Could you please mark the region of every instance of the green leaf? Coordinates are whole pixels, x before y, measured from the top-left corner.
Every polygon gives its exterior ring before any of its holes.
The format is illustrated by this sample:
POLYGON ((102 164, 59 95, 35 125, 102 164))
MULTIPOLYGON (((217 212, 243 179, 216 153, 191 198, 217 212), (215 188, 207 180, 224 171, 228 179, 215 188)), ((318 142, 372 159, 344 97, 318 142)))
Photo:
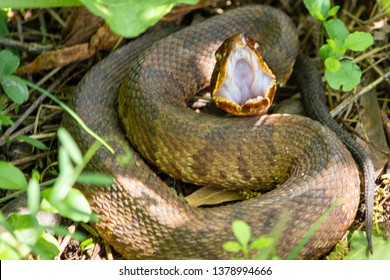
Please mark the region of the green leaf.
POLYGON ((341 88, 344 91, 349 91, 353 89, 356 85, 360 83, 360 79, 362 73, 358 65, 349 60, 345 60, 340 62, 340 66, 339 70, 335 72, 332 72, 326 68, 325 72, 325 76, 328 83, 332 88, 337 90, 341 88))
POLYGON ((56 238, 49 234, 44 232, 41 236, 39 240, 37 241, 36 245, 32 247, 32 250, 35 255, 40 256, 41 259, 47 260, 51 260, 55 258, 59 253, 60 251, 60 247, 56 238))
POLYGON ((241 220, 235 220, 232 224, 232 230, 235 236, 241 245, 242 244, 243 246, 247 246, 251 237, 251 232, 250 228, 248 224, 241 220))
POLYGON ((28 184, 26 179, 22 171, 8 162, 0 161, 0 189, 22 190, 26 190, 28 184))
POLYGON ((26 9, 27 8, 37 8, 60 7, 79 6, 81 5, 79 1, 77 0, 1 0, 0 3, 0 8, 26 9))
POLYGON ((343 45, 346 49, 350 49, 354 51, 362 51, 366 49, 374 43, 373 38, 371 34, 367 32, 361 32, 357 31, 348 35, 345 40, 343 45))
MULTIPOLYGON (((71 136, 67 130, 61 127, 58 130, 57 134, 60 141, 64 149, 73 161, 74 163, 78 165, 83 163, 83 157, 76 143, 71 136)), ((67 166, 64 167, 67 168, 67 166)))
POLYGON ((327 18, 328 18, 335 15, 338 11, 340 7, 341 6, 336 6, 332 7, 332 8, 328 10, 326 17, 327 18))
POLYGON ((310 13, 311 15, 321 21, 325 20, 327 15, 328 15, 330 7, 330 0, 304 0, 304 4, 306 8, 310 13))
POLYGON ((114 183, 114 181, 112 177, 108 175, 97 173, 88 173, 84 172, 77 178, 77 182, 82 184, 91 185, 96 185, 94 186, 100 185, 105 186, 110 185, 114 183))
POLYGON ((44 231, 43 228, 39 226, 38 222, 34 216, 30 214, 24 215, 26 214, 13 214, 8 218, 8 222, 14 227, 14 234, 18 240, 24 244, 31 246, 35 245, 44 231))
POLYGON ((272 245, 273 245, 273 239, 268 237, 262 237, 258 238, 252 242, 249 248, 250 250, 255 249, 257 250, 269 247, 272 245))
POLYGON ((355 231, 352 235, 350 241, 350 249, 348 254, 343 258, 346 260, 390 260, 390 240, 386 240, 381 236, 380 236, 374 232, 372 237, 374 250, 372 255, 368 253, 367 244, 367 240, 365 234, 361 231, 355 231))
POLYGON ((0 235, 0 260, 19 260, 24 258, 24 256, 28 254, 30 250, 29 250, 28 246, 19 243, 15 238, 10 232, 5 232, 0 235))
POLYGON ((340 44, 344 41, 347 36, 348 36, 349 32, 347 28, 343 22, 339 19, 331 19, 324 22, 324 26, 331 40, 332 39, 337 39, 340 44))
POLYGON ((9 75, 13 73, 18 67, 20 63, 19 57, 16 55, 11 51, 7 49, 0 51, 0 76, 9 75))
POLYGON ((29 93, 28 94, 28 89, 25 83, 21 82, 19 78, 13 75, 3 75, 1 76, 0 77, 0 83, 8 97, 14 102, 18 104, 21 104, 28 99, 29 93))
POLYGON ((338 59, 332 56, 330 57, 328 57, 325 61, 325 65, 328 70, 332 72, 334 72, 338 71, 340 67, 340 63, 338 59))
POLYGON ((11 140, 14 141, 20 141, 25 142, 41 150, 48 150, 49 148, 42 142, 36 139, 30 137, 26 135, 18 135, 11 140))
POLYGON ((0 113, 0 129, 2 125, 6 126, 13 125, 14 123, 11 118, 10 116, 0 113))
POLYGON ((94 0, 80 0, 88 9, 105 20, 113 31, 125 37, 132 38, 137 36, 143 32, 149 27, 155 24, 157 21, 171 10, 174 4, 179 3, 195 4, 199 0, 168 0, 164 1, 158 0, 141 1, 137 0, 117 1, 107 0, 102 0, 98 1, 94 0))
POLYGON ((330 56, 333 55, 333 52, 331 48, 328 44, 325 44, 320 48, 319 53, 320 57, 324 60, 330 56))
POLYGON ((0 36, 4 36, 10 33, 7 27, 7 18, 8 20, 7 12, 4 10, 0 10, 0 36))
POLYGON ((238 242, 232 241, 228 241, 223 244, 223 248, 225 251, 237 253, 241 251, 242 247, 238 242))
POLYGON ((27 197, 28 207, 30 211, 31 214, 35 216, 39 210, 40 206, 40 188, 38 180, 33 176, 29 181, 27 191, 28 196, 27 197))
POLYGON ((41 192, 42 197, 46 199, 52 206, 56 208, 61 216, 69 218, 74 221, 81 221, 87 223, 91 218, 92 211, 90 207, 88 202, 82 193, 78 190, 72 188, 64 199, 60 201, 55 200, 51 200, 51 193, 54 189, 47 189, 41 192))

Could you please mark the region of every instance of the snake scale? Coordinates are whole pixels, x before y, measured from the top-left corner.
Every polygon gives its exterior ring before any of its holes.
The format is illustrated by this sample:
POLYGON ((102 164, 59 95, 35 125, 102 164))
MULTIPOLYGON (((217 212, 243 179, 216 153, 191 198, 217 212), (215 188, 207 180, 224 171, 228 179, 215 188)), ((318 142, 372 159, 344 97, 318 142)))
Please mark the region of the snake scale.
MULTIPOLYGON (((231 258, 232 254, 222 249, 223 243, 234 238, 231 228, 232 222, 238 219, 246 221, 251 227, 253 236, 276 235, 276 253, 283 258, 289 255, 318 219, 331 207, 335 207, 296 258, 303 259, 319 258, 331 249, 345 234, 355 217, 359 201, 360 183, 358 168, 348 149, 330 129, 306 117, 287 115, 269 115, 240 118, 224 118, 196 113, 185 106, 186 101, 195 93, 208 85, 215 61, 213 52, 230 35, 245 32, 258 41, 262 49, 263 56, 280 82, 287 80, 298 52, 298 42, 295 28, 291 20, 282 12, 272 7, 257 5, 234 9, 169 35, 146 35, 121 48, 102 61, 89 72, 80 83, 70 105, 92 130, 104 138, 115 150, 114 155, 102 146, 88 165, 89 170, 110 174, 116 182, 109 187, 78 185, 101 220, 95 225, 101 236, 127 259, 222 259, 231 258), (154 166, 183 181, 204 185, 243 188, 261 187, 267 189, 277 188, 259 197, 218 207, 206 208, 193 208, 178 198, 154 172, 149 166, 154 166), (119 91, 119 110, 126 127, 126 133, 132 144, 128 143, 118 116, 118 95, 119 91)), ((321 79, 309 70, 314 67, 307 61, 299 57, 294 74, 299 79, 302 92, 322 91, 321 79)), ((71 133, 84 152, 95 142, 69 115, 64 115, 63 124, 71 133)))

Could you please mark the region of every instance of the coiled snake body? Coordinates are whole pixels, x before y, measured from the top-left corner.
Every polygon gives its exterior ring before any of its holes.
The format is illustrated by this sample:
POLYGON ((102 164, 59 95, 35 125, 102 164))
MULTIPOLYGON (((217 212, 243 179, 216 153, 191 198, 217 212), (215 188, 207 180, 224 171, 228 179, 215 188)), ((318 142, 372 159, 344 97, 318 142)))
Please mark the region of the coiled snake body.
MULTIPOLYGON (((116 183, 109 187, 79 186, 101 218, 96 226, 101 236, 126 258, 158 259, 204 258, 208 259, 231 258, 230 254, 222 249, 222 243, 234 239, 231 229, 232 222, 237 219, 247 221, 256 237, 277 232, 277 255, 285 258, 304 237, 315 222, 331 207, 335 207, 297 257, 302 258, 317 258, 327 252, 342 238, 354 219, 359 201, 359 177, 357 167, 351 155, 336 135, 327 128, 308 118, 288 115, 271 115, 243 118, 221 118, 199 114, 185 107, 186 100, 197 91, 208 85, 214 63, 214 53, 223 40, 233 34, 245 32, 258 41, 263 49, 263 56, 279 80, 286 81, 298 51, 296 32, 289 18, 277 9, 261 6, 252 6, 233 10, 170 35, 146 48, 151 37, 141 38, 118 50, 91 70, 80 84, 71 104, 74 109, 92 130, 104 137, 115 150, 115 155, 101 147, 89 165, 89 169, 113 175, 116 183), (179 199, 155 174, 132 147, 136 148, 146 160, 172 176, 190 182, 208 185, 246 188, 260 186, 268 189, 281 185, 273 191, 246 201, 214 208, 194 208, 179 199), (127 134, 133 143, 128 143, 122 129, 117 112, 118 94, 121 83, 120 103, 127 134)), ((64 124, 84 151, 94 142, 69 116, 64 116, 64 124)), ((310 80, 306 81, 310 89, 310 80)))

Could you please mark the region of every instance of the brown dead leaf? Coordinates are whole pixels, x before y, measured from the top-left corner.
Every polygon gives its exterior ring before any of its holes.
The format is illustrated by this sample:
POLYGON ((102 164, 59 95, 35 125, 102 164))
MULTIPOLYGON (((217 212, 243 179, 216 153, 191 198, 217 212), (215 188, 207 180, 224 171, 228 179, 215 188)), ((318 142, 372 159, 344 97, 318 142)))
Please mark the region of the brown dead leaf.
POLYGON ((366 140, 369 144, 368 147, 365 143, 361 143, 365 147, 373 161, 374 166, 377 171, 381 171, 388 160, 389 148, 388 148, 382 122, 379 104, 378 104, 376 92, 375 90, 371 90, 369 93, 361 97, 360 102, 360 106, 364 109, 360 117, 360 120, 357 126, 357 131, 361 137, 361 138, 366 140))
POLYGON ((90 51, 88 42, 70 47, 59 49, 52 51, 47 51, 40 54, 35 60, 30 63, 26 65, 22 66, 16 70, 16 74, 20 75, 30 73, 35 73, 40 71, 68 65, 73 62, 81 61, 90 58, 94 53, 90 51))
POLYGON ((241 193, 236 190, 228 190, 220 188, 212 187, 203 187, 189 195, 185 197, 187 202, 193 207, 197 207, 203 205, 214 205, 226 202, 241 200, 245 199, 244 198, 241 193))
POLYGON ((67 18, 63 29, 61 34, 64 39, 63 46, 72 46, 90 41, 90 39, 96 32, 104 23, 103 19, 95 15, 90 12, 84 7, 78 7, 73 9, 67 18))

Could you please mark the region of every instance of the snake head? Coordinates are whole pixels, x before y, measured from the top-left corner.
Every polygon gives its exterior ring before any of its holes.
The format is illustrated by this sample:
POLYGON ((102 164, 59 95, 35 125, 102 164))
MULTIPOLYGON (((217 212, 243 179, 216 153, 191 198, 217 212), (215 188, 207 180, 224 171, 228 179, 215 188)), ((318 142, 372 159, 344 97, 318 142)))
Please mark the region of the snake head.
POLYGON ((241 34, 232 36, 224 41, 215 53, 216 63, 211 80, 210 85, 211 94, 213 100, 219 108, 231 114, 240 116, 261 115, 266 113, 274 98, 276 90, 276 83, 275 76, 261 55, 259 43, 242 32, 241 34))

